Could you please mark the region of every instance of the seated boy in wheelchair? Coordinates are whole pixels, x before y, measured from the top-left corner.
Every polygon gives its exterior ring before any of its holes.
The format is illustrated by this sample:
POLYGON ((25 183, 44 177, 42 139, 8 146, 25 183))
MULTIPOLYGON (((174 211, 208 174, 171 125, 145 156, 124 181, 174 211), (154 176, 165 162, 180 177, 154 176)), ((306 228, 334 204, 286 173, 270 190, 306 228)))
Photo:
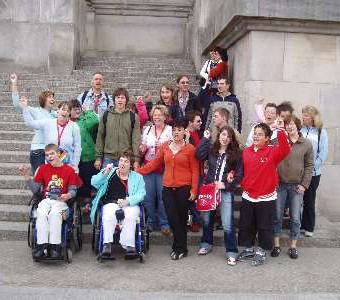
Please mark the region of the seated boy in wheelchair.
POLYGON ((136 253, 135 244, 135 239, 136 223, 140 212, 139 203, 144 200, 146 193, 144 180, 142 176, 134 171, 130 170, 132 163, 132 153, 128 151, 119 156, 118 167, 114 167, 110 164, 100 172, 92 177, 91 184, 98 189, 98 193, 92 203, 91 216, 91 221, 94 225, 96 213, 100 206, 103 206, 102 214, 103 234, 103 247, 102 256, 111 256, 111 247, 115 230, 117 223, 121 222, 122 228, 120 235, 120 244, 125 250, 127 255, 136 253))
POLYGON ((54 144, 48 144, 45 148, 45 154, 47 163, 39 167, 36 172, 33 179, 30 177, 30 169, 23 164, 19 169, 32 192, 36 193, 42 190, 42 200, 38 203, 36 224, 37 232, 37 246, 34 252, 34 257, 39 258, 44 255, 44 250, 47 244, 51 244, 51 257, 55 258, 59 256, 59 250, 61 242, 62 212, 68 208, 67 201, 75 197, 77 189, 81 185, 81 181, 72 167, 61 163, 59 156, 58 146, 54 144))

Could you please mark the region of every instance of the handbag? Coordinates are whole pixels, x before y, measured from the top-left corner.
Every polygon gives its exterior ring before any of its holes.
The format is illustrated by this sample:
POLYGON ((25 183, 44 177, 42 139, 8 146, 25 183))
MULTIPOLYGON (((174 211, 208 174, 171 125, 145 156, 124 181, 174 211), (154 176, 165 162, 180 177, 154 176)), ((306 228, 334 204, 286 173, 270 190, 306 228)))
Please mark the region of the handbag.
MULTIPOLYGON (((215 182, 211 182, 213 183, 206 184, 202 184, 199 190, 199 193, 198 198, 196 202, 196 207, 198 211, 206 211, 215 210, 217 207, 221 202, 221 192, 218 188, 217 190, 216 187, 215 182)), ((221 165, 220 171, 218 175, 218 168, 216 167, 215 177, 215 181, 220 181, 222 180, 223 171, 225 167, 226 163, 226 156, 224 155, 225 156, 220 156, 217 161, 217 166, 221 165)))
POLYGON ((198 211, 205 211, 216 210, 217 206, 220 204, 221 200, 221 195, 220 190, 216 189, 214 181, 213 183, 206 184, 202 184, 199 190, 199 195, 196 202, 196 207, 198 211))

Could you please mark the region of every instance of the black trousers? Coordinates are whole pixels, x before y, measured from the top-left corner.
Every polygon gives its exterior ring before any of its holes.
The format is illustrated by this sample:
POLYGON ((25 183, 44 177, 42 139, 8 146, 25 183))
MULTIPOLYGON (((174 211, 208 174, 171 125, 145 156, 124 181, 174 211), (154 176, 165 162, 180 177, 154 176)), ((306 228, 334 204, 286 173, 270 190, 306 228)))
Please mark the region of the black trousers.
POLYGON ((94 168, 94 161, 90 161, 86 162, 80 161, 79 164, 79 175, 82 179, 83 183, 82 187, 78 190, 78 196, 86 198, 90 198, 91 196, 91 191, 92 187, 91 184, 91 180, 92 176, 98 173, 99 171, 94 168))
POLYGON ((309 188, 305 191, 303 199, 303 209, 302 218, 301 229, 303 229, 310 232, 314 232, 315 222, 315 208, 316 192, 320 182, 320 179, 321 175, 317 175, 319 176, 312 176, 312 179, 309 188))
POLYGON ((175 188, 164 187, 162 195, 170 227, 173 233, 173 240, 172 249, 178 253, 187 253, 187 229, 188 211, 189 203, 188 199, 190 195, 190 186, 185 186, 181 187, 175 188))
POLYGON ((243 246, 247 248, 253 247, 255 244, 256 235, 258 235, 258 246, 265 250, 270 250, 273 248, 274 232, 274 224, 276 209, 276 201, 263 201, 255 203, 249 201, 242 198, 242 201, 240 211, 240 224, 239 229, 238 240, 239 246, 243 246))

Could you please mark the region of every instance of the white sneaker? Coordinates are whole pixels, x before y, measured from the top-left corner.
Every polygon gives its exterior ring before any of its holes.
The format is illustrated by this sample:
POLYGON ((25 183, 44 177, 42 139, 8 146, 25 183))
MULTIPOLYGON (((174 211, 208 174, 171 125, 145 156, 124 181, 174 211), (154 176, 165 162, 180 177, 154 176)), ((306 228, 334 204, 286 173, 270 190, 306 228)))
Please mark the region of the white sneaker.
POLYGON ((230 266, 235 266, 236 264, 236 258, 230 257, 228 257, 227 260, 227 264, 230 266))
POLYGON ((305 236, 308 237, 313 237, 313 232, 305 231, 305 236))

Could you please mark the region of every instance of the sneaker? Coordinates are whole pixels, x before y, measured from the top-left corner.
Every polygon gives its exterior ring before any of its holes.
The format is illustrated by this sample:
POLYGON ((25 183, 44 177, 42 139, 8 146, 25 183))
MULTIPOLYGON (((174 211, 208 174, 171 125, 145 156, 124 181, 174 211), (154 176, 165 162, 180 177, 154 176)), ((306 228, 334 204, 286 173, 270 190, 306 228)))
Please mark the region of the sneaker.
POLYGON ((51 249, 50 256, 52 258, 58 258, 59 256, 59 245, 51 245, 51 249))
POLYGON ((245 249, 238 255, 237 260, 241 261, 250 259, 254 257, 255 255, 255 253, 253 249, 245 249))
POLYGON ((44 246, 42 245, 37 245, 34 251, 34 257, 37 258, 41 258, 44 254, 44 246))
POLYGON ((178 253, 174 252, 176 253, 172 256, 171 257, 172 260, 179 260, 185 257, 187 257, 187 252, 182 252, 178 253))
POLYGON ((212 250, 213 249, 209 248, 201 247, 198 252, 197 254, 200 255, 205 255, 209 254, 212 250))
POLYGON ((189 231, 194 232, 199 232, 200 228, 199 224, 198 223, 194 223, 189 226, 189 231))
POLYGON ((313 237, 313 232, 305 231, 305 236, 308 237, 313 237))
POLYGON ((136 249, 135 247, 127 246, 125 250, 125 254, 128 255, 132 255, 136 254, 136 249))
POLYGON ((170 254, 170 258, 173 259, 173 258, 176 254, 175 250, 174 252, 173 250, 170 254))
POLYGON ((291 259, 297 259, 298 257, 298 253, 296 248, 289 248, 288 253, 291 259))
POLYGON ((274 247, 270 254, 272 258, 273 257, 277 257, 279 256, 281 252, 281 248, 279 247, 274 247))
POLYGON ((258 252, 258 250, 253 258, 251 265, 254 266, 259 266, 265 263, 266 257, 266 253, 264 252, 258 252))
POLYGON ((111 243, 104 243, 102 252, 102 256, 106 256, 106 257, 111 255, 111 243))
POLYGON ((237 258, 229 257, 227 259, 227 265, 231 266, 235 266, 237 264, 236 259, 237 258))

